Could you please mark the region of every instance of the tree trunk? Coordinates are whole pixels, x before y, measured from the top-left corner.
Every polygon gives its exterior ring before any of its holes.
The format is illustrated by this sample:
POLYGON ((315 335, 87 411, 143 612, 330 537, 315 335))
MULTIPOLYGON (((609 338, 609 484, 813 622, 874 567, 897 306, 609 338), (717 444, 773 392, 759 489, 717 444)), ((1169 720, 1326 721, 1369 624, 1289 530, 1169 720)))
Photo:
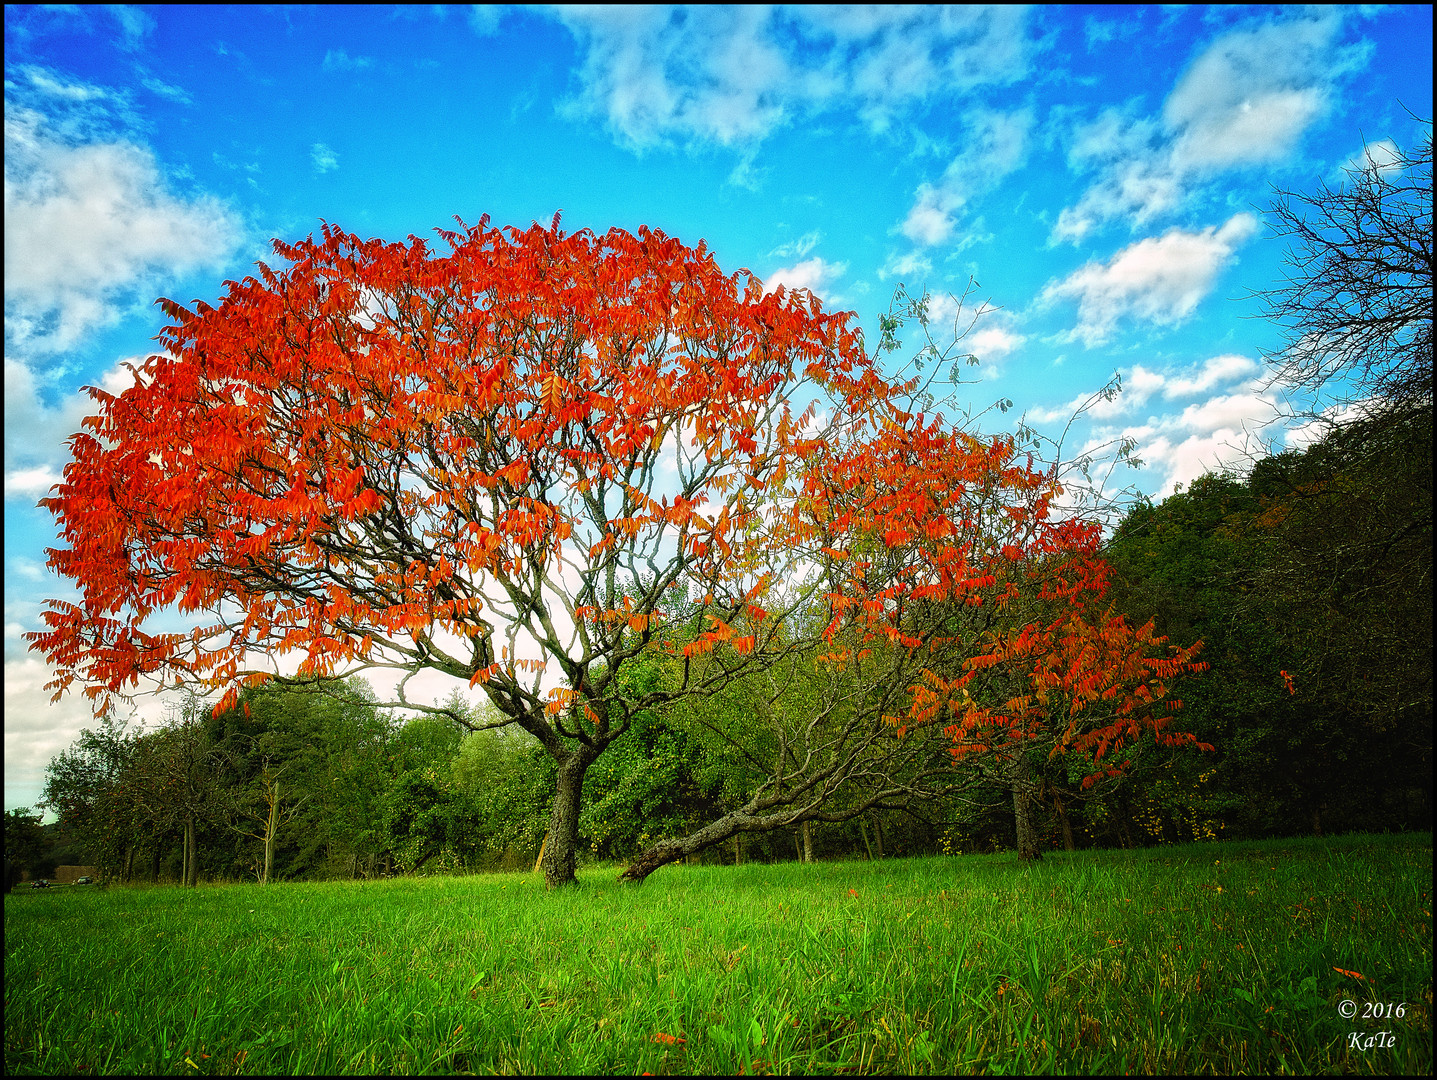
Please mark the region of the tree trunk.
POLYGON ((187 887, 193 888, 197 886, 197 869, 196 828, 194 815, 190 812, 185 819, 185 862, 183 884, 187 887))
POLYGON ((860 830, 860 834, 866 851, 868 860, 873 861, 874 857, 873 850, 868 838, 864 817, 859 817, 858 821, 860 830))
POLYGON ((269 813, 266 823, 263 872, 261 879, 261 885, 267 885, 271 875, 280 796, 279 782, 275 780, 273 784, 269 800, 269 813))
POLYGON ((551 889, 575 883, 576 858, 581 795, 583 779, 588 767, 598 756, 598 750, 587 746, 581 746, 570 754, 559 768, 547 849, 542 860, 546 886, 551 889))
POLYGON ((876 814, 873 818, 874 827, 874 850, 877 859, 882 860, 884 856, 883 834, 880 820, 876 814))
POLYGON ((741 860, 741 837, 753 819, 742 813, 730 813, 682 839, 660 841, 635 857, 634 861, 619 875, 619 880, 636 884, 641 883, 655 870, 730 839, 734 840, 736 863, 741 860))
POLYGON ((122 880, 127 885, 132 879, 136 850, 135 844, 129 844, 127 848, 122 880))
POLYGON ((806 819, 802 824, 803 856, 803 862, 807 864, 814 863, 813 855, 811 821, 806 819))
POLYGON ((1019 861, 1025 863, 1038 860, 1041 856, 1037 846, 1032 817, 1032 810, 1037 794, 1031 773, 1031 766, 1025 754, 1020 750, 1013 761, 1011 779, 1019 861))
POLYGON ((1075 850, 1075 844, 1070 822, 1058 792, 1053 788, 1052 793, 1054 806, 1059 818, 1064 842, 1064 850, 1070 852, 1075 850))

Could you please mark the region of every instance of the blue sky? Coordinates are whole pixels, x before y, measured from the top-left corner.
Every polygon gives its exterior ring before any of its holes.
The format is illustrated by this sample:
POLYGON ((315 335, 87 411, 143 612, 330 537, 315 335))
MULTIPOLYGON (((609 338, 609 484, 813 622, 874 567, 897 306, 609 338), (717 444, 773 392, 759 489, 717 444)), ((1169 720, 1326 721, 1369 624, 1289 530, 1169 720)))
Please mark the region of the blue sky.
MULTIPOLYGON (((162 324, 154 298, 211 299, 269 255, 269 238, 298 239, 328 220, 349 231, 396 240, 488 214, 496 224, 546 223, 561 209, 565 229, 654 226, 692 245, 704 239, 726 272, 748 267, 766 282, 813 289, 831 307, 855 310, 871 341, 897 285, 933 293, 936 324, 953 323, 953 293, 990 306, 958 349, 980 359, 959 399, 977 410, 1002 397, 1015 409, 983 419, 990 428, 1025 420, 1055 436, 1078 403, 1119 372, 1126 392, 1093 410, 1068 436, 1067 454, 1129 436, 1146 465, 1120 479, 1157 498, 1205 471, 1303 438, 1269 421, 1282 404, 1260 360, 1281 339, 1250 295, 1282 281, 1285 246, 1264 224, 1272 184, 1311 191, 1319 178, 1340 185, 1345 165, 1414 145, 1432 104, 1432 17, 1430 7, 1007 8, 734 8, 18 7, 5 8, 5 807, 35 803, 48 759, 92 721, 83 699, 48 703, 46 668, 21 639, 62 584, 43 570, 54 523, 36 505, 66 464, 65 439, 89 410, 83 384, 119 388, 162 324)), ((140 703, 141 719, 164 715, 154 700, 140 703)))

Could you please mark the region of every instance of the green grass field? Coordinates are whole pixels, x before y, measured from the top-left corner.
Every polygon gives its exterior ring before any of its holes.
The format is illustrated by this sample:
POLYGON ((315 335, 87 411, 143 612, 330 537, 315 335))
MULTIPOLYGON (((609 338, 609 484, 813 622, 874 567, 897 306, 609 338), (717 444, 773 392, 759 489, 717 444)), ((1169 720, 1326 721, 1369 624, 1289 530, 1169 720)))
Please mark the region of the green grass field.
POLYGON ((845 1073, 1430 1073, 1432 1064, 1432 838, 1430 833, 1054 854, 1026 869, 1008 855, 837 863, 664 868, 639 888, 618 885, 612 866, 582 870, 579 888, 548 894, 535 874, 334 883, 119 889, 20 889, 5 899, 5 1062, 7 1073, 845 1073), (1350 1033, 1390 1034, 1355 1047, 1350 1033))

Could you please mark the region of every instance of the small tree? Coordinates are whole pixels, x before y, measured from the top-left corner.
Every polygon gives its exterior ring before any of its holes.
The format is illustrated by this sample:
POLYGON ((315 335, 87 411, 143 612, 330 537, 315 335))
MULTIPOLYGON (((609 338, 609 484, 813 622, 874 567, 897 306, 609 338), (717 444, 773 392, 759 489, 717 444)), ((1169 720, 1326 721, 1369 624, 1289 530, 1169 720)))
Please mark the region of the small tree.
POLYGON ((289 766, 276 764, 266 757, 263 762, 260 775, 253 789, 244 795, 239 813, 246 821, 238 825, 231 823, 230 827, 241 835, 257 840, 261 844, 262 858, 258 862, 257 877, 260 885, 269 884, 273 870, 275 844, 280 827, 293 820, 303 810, 309 796, 303 794, 294 794, 284 780, 289 766))

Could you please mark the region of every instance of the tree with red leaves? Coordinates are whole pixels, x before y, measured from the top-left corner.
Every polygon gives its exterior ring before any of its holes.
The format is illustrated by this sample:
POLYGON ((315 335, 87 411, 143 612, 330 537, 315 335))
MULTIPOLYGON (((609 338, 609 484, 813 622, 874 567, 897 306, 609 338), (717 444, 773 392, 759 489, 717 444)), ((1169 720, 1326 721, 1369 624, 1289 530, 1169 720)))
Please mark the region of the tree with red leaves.
MULTIPOLYGON (((362 239, 326 225, 320 238, 274 248, 291 266, 229 284, 219 305, 160 302, 173 323, 122 394, 88 389, 100 409, 71 440, 73 460, 46 506, 57 516, 67 546, 49 551, 49 566, 80 587, 80 603, 49 601, 46 630, 29 636, 56 669, 56 697, 79 680, 102 714, 145 681, 223 690, 221 710, 247 685, 377 669, 402 671, 393 705, 474 724, 467 715, 410 700, 404 688, 417 672, 434 671, 483 688, 505 723, 527 730, 556 761, 558 783, 542 865, 551 887, 573 881, 583 775, 641 712, 714 692, 822 647, 830 664, 882 655, 883 707, 847 711, 871 738, 924 701, 912 673, 930 651, 968 647, 909 624, 915 603, 1001 604, 991 563, 1050 545, 1047 504, 1060 490, 1051 478, 1014 464, 1012 441, 976 439, 908 407, 915 384, 884 381, 847 314, 829 314, 805 291, 766 290, 746 271, 724 276, 703 246, 689 248, 655 230, 562 233, 557 214, 550 228, 491 229, 487 220, 440 234, 448 250, 362 239), (654 650, 671 655, 678 675, 636 695, 623 674, 654 650), (144 624, 164 608, 207 620, 188 632, 150 632, 144 624), (693 632, 676 633, 665 603, 676 589, 694 597, 693 632), (286 654, 301 658, 290 676, 279 671, 286 654)), ((843 755, 821 782, 793 785, 778 768, 778 804, 792 822, 815 814, 844 778, 843 755)), ((1039 642, 1029 633, 1006 646, 1014 654, 1039 642)))

